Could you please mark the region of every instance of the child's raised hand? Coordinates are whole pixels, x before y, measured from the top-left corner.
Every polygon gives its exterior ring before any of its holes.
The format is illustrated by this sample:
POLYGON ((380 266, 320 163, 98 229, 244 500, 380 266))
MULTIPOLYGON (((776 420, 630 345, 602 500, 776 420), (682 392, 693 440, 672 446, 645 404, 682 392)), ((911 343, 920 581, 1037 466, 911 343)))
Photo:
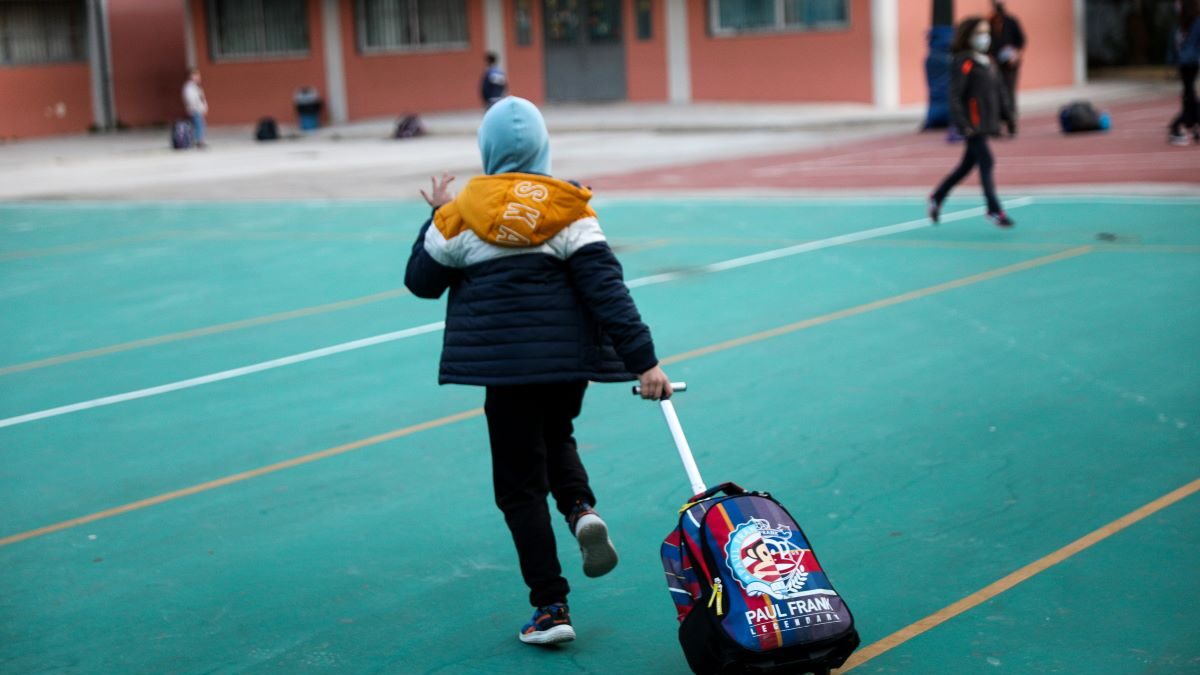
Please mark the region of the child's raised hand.
POLYGON ((440 181, 435 177, 431 177, 431 193, 427 194, 424 190, 420 190, 420 193, 430 206, 436 209, 445 204, 453 201, 454 195, 449 188, 449 184, 456 178, 447 172, 444 172, 440 181))

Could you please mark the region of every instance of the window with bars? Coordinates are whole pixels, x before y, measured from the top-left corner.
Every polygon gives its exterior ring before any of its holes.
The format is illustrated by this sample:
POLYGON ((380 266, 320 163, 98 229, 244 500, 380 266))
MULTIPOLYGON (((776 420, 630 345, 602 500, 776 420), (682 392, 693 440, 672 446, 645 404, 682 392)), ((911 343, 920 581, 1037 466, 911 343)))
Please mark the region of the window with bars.
POLYGON ((306 56, 310 49, 307 0, 206 0, 209 11, 209 33, 210 51, 214 60, 270 58, 306 56))
POLYGON ((86 35, 87 27, 84 0, 0 0, 0 66, 37 65, 86 61, 87 40, 86 35))
POLYGON ((710 0, 710 26, 714 34, 723 35, 747 32, 759 32, 813 30, 844 28, 849 24, 849 0, 710 0))
POLYGON ((357 0, 357 30, 359 50, 364 53, 398 51, 429 48, 466 49, 469 45, 466 0, 357 0))

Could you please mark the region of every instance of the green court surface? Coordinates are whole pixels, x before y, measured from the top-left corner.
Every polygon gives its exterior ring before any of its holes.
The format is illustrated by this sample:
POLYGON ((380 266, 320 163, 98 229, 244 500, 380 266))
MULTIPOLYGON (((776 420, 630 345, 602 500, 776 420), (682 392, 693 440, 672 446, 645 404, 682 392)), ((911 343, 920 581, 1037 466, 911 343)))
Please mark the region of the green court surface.
MULTIPOLYGON (((557 531, 579 640, 557 650, 524 646, 515 637, 529 613, 509 535, 492 501, 481 389, 435 384, 443 302, 420 301, 401 291, 406 254, 427 209, 413 201, 297 204, 0 204, 0 673, 686 673, 657 551, 690 490, 656 405, 632 398, 626 385, 594 385, 577 426, 582 453, 623 561, 609 577, 586 580, 564 526, 557 531)), ((596 204, 671 376, 692 386, 676 403, 704 476, 771 491, 796 514, 855 616, 865 646, 852 670, 863 673, 1200 673, 1200 496, 1200 200, 1038 197, 1012 210, 1019 227, 1001 232, 975 217, 888 234, 866 231, 921 218, 918 200, 607 200, 596 204), (737 266, 710 265, 763 252, 737 266)), ((966 198, 947 205, 948 214, 977 206, 966 198)))

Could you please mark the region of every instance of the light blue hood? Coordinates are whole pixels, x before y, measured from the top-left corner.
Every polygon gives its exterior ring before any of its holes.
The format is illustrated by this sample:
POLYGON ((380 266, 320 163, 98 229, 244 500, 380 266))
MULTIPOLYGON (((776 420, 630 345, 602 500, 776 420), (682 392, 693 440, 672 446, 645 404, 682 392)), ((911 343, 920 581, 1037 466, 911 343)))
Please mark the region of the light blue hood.
POLYGON ((485 174, 491 175, 503 173, 515 172, 551 175, 551 157, 548 133, 542 115, 535 105, 522 98, 510 96, 500 100, 489 109, 482 120, 478 133, 478 139, 485 174))

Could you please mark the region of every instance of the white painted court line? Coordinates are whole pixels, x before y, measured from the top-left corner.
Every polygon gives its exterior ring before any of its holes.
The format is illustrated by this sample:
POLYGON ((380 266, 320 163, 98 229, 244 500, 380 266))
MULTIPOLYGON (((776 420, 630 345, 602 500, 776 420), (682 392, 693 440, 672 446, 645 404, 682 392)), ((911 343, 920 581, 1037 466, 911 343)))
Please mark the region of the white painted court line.
MULTIPOLYGON (((48 418, 154 396, 226 380, 341 353, 439 331, 445 327, 441 321, 352 341, 237 368, 157 386, 99 398, 8 418, 0 420, 0 429, 48 418)), ((700 273, 715 273, 822 249, 880 237, 930 226, 928 219, 922 218, 891 225, 837 236, 732 259, 698 267, 689 272, 660 274, 630 280, 625 283, 631 289, 670 281, 700 273)), ((951 222, 981 215, 985 212, 983 206, 949 213, 942 215, 941 222, 951 222)), ((1033 204, 1033 198, 1023 197, 1004 202, 1009 210, 1033 204)))

